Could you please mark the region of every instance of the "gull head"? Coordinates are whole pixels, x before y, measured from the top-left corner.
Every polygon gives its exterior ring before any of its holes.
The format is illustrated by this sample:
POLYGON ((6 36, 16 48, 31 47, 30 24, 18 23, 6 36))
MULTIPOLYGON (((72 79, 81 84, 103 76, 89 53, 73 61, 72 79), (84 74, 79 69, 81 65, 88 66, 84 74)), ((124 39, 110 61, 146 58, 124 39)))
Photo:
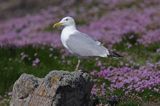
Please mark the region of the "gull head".
POLYGON ((73 18, 68 16, 66 17, 63 18, 63 20, 62 18, 60 22, 54 24, 53 27, 56 28, 54 27, 65 26, 63 27, 70 26, 75 26, 75 22, 73 18))

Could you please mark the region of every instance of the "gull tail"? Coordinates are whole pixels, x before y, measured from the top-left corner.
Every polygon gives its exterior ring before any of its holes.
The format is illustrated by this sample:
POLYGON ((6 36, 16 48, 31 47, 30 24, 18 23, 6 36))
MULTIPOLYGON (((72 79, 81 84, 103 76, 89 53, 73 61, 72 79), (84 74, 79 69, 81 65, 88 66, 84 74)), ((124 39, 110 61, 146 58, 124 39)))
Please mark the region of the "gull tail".
POLYGON ((123 57, 123 56, 113 51, 109 51, 109 57, 123 57))

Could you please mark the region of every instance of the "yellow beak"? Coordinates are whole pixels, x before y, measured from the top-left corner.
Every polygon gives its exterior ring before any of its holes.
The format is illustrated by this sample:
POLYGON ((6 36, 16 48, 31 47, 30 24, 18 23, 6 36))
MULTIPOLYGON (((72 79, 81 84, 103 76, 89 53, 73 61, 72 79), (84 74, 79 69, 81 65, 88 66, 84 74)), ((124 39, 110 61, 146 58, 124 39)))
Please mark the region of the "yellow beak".
POLYGON ((57 24, 56 22, 53 26, 53 28, 62 26, 63 24, 59 22, 57 24))

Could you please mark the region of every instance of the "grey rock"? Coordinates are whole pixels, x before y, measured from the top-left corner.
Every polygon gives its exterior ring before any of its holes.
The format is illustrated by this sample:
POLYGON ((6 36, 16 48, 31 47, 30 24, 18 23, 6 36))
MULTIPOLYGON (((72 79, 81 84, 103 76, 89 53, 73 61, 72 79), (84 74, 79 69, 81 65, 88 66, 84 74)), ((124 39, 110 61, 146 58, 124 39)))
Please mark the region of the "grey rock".
POLYGON ((12 96, 10 103, 10 106, 92 106, 91 100, 90 98, 90 94, 93 84, 91 77, 87 73, 79 72, 56 71, 51 71, 50 73, 43 78, 42 79, 34 77, 33 75, 23 74, 20 77, 15 83, 13 87, 12 96))

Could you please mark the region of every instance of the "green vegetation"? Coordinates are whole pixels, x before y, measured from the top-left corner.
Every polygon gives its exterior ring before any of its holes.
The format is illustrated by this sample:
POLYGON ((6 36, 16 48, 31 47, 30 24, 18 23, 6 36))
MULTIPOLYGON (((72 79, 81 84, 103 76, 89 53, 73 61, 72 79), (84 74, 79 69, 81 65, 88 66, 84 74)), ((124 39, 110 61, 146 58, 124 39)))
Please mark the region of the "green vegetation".
MULTIPOLYGON (((14 82, 18 79, 21 74, 24 73, 32 74, 38 77, 43 77, 49 72, 52 70, 67 70, 74 71, 75 67, 77 63, 77 57, 65 53, 63 49, 56 49, 51 47, 45 46, 41 46, 35 47, 31 46, 27 46, 25 47, 1 47, 0 50, 0 95, 4 95, 5 93, 6 92, 11 91, 12 86, 14 82), (40 61, 35 65, 32 64, 35 59, 39 59, 40 61)), ((160 54, 156 51, 160 46, 160 45, 156 44, 153 44, 147 47, 145 47, 141 45, 132 45, 132 47, 128 48, 127 45, 128 42, 123 43, 121 42, 122 43, 113 46, 113 48, 121 53, 124 57, 120 58, 92 58, 82 59, 81 69, 87 71, 88 73, 94 70, 100 71, 100 66, 97 65, 97 61, 100 61, 104 67, 108 67, 112 66, 115 67, 119 67, 127 65, 128 66, 137 67, 137 68, 142 65, 145 65, 147 61, 149 61, 155 63, 159 61, 160 59, 160 54)), ((155 92, 145 91, 144 93, 138 94, 140 96, 146 101, 153 99, 156 100, 160 100, 160 95, 153 93, 155 92), (152 95, 152 97, 149 96, 152 95)), ((133 101, 132 103, 132 99, 125 102, 120 102, 119 106, 139 106, 137 105, 140 104, 133 101)), ((119 96, 123 95, 123 92, 119 93, 119 90, 114 93, 119 95, 119 96)), ((100 82, 104 80, 99 78, 100 82)), ((110 82, 106 82, 107 86, 110 82)))

